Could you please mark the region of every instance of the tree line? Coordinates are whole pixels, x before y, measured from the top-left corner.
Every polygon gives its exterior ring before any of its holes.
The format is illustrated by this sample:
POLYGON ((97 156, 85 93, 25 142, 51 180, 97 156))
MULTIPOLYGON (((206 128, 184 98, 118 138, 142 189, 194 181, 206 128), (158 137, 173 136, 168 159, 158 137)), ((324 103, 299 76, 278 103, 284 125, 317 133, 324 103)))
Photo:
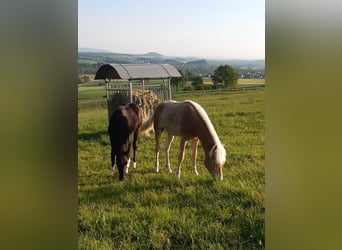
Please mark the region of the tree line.
POLYGON ((239 77, 238 73, 232 66, 225 64, 227 65, 220 65, 214 72, 210 77, 213 84, 205 84, 202 76, 194 74, 191 72, 187 72, 185 73, 181 70, 179 70, 181 77, 179 78, 171 78, 171 84, 178 90, 193 90, 214 89, 232 87, 236 87, 239 77), (190 81, 192 85, 186 85, 190 81))

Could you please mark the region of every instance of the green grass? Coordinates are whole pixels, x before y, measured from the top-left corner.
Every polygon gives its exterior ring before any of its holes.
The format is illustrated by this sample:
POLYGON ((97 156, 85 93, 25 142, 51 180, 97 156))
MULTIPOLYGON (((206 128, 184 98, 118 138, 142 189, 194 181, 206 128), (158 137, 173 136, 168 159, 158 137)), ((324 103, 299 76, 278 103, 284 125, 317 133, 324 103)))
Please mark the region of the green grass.
POLYGON ((80 103, 84 103, 98 101, 102 101, 106 100, 104 96, 106 95, 106 91, 105 86, 80 86, 82 87, 78 87, 78 102, 80 103))
POLYGON ((259 84, 265 84, 265 79, 242 79, 242 78, 238 80, 238 85, 244 85, 259 84))
MULTIPOLYGON (((103 108, 79 108, 79 157, 79 209, 78 213, 79 249, 228 249, 263 249, 265 240, 264 235, 265 189, 264 164, 265 143, 264 118, 265 91, 261 89, 235 92, 213 93, 207 95, 195 94, 173 94, 174 99, 179 101, 190 99, 202 105, 207 112, 219 136, 227 151, 227 161, 225 165, 223 181, 214 181, 204 166, 204 153, 200 144, 198 150, 197 165, 200 176, 194 176, 191 172, 191 145, 187 145, 180 180, 176 179, 175 174, 179 149, 179 138, 175 138, 170 151, 171 166, 175 173, 170 174, 165 172, 164 163, 164 151, 160 151, 160 173, 154 173, 154 134, 139 137, 139 146, 137 154, 137 170, 131 169, 124 182, 119 182, 117 169, 113 179, 110 175, 110 146, 107 131, 107 110, 103 108)), ((165 140, 164 134, 161 141, 165 140)))

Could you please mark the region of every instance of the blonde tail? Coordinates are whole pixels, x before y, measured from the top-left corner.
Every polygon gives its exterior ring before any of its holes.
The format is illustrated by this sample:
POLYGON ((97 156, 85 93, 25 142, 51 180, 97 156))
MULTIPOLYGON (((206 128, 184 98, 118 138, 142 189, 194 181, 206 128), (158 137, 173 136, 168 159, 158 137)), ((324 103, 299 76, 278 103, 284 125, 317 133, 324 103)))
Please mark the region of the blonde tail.
POLYGON ((140 127, 139 130, 139 134, 143 133, 148 135, 148 133, 152 130, 153 130, 154 114, 153 112, 148 119, 144 122, 143 123, 140 127))

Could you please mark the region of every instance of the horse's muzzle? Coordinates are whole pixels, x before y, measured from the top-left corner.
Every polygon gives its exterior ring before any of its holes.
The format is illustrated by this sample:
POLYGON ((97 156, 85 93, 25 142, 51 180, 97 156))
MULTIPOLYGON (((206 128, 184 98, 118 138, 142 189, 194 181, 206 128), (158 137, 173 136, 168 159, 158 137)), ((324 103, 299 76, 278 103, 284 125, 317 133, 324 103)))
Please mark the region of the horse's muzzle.
POLYGON ((222 168, 221 171, 212 173, 211 174, 214 180, 221 180, 222 182, 223 178, 222 168))

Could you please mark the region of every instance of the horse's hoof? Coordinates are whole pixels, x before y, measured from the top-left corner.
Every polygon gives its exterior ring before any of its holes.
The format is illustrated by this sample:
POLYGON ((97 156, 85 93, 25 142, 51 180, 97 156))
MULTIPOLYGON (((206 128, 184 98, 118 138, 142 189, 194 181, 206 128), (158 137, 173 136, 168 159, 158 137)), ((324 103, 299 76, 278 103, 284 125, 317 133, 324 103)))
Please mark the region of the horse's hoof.
POLYGON ((155 173, 159 173, 159 169, 157 168, 154 169, 155 173))
POLYGON ((172 173, 172 169, 170 168, 166 168, 166 172, 171 173, 172 173))
POLYGON ((136 166, 136 162, 133 162, 133 167, 135 170, 136 166))
POLYGON ((180 172, 177 171, 176 175, 177 179, 180 179, 180 172))

